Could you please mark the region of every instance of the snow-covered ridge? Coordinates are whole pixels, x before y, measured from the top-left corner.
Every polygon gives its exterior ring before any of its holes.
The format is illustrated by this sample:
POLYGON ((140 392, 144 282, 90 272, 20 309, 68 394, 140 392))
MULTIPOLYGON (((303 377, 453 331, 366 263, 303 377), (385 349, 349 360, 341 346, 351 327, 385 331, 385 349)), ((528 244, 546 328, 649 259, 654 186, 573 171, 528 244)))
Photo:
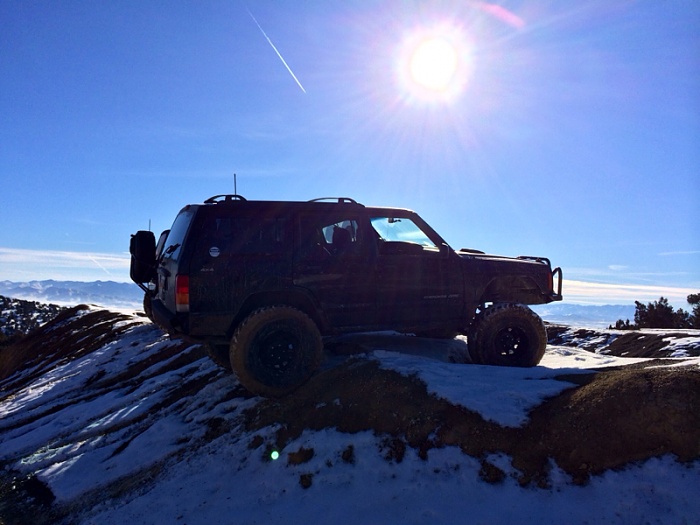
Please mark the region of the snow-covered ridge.
POLYGON ((620 357, 571 343, 550 346, 541 365, 532 369, 509 369, 448 362, 466 346, 463 339, 446 342, 393 334, 363 335, 360 344, 367 352, 352 356, 328 355, 323 370, 297 393, 279 401, 248 396, 229 373, 214 366, 199 346, 168 338, 143 317, 83 307, 70 309, 11 349, 24 358, 0 372, 0 499, 0 521, 11 523, 97 523, 154 522, 208 524, 235 517, 235 523, 305 523, 331 520, 351 524, 411 522, 437 524, 455 523, 455 516, 466 516, 485 523, 512 523, 527 515, 531 521, 576 523, 691 522, 700 512, 694 488, 700 483, 699 416, 690 407, 700 401, 700 357, 659 359, 620 357), (654 418, 653 432, 640 422, 654 418), (605 383, 616 389, 606 395, 605 383), (620 371, 594 372, 634 366, 620 371))
POLYGON ((700 356, 700 329, 650 329, 628 330, 594 329, 577 326, 559 325, 551 324, 547 327, 548 341, 549 345, 571 347, 585 350, 599 354, 623 357, 695 357, 700 356))
POLYGON ((18 334, 25 334, 32 330, 37 328, 52 319, 63 309, 57 305, 51 304, 47 304, 31 301, 9 298, 0 295, 0 335, 8 337, 18 334))

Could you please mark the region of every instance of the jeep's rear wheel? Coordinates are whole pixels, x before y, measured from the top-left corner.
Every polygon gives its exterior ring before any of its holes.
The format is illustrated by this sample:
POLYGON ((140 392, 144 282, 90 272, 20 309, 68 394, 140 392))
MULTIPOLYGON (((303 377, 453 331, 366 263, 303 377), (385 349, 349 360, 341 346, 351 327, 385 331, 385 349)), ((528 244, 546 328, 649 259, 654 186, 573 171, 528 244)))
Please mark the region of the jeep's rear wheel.
POLYGON ((242 385, 252 393, 270 397, 280 397, 296 389, 307 380, 320 366, 323 347, 320 333, 314 321, 304 313, 292 307, 277 306, 259 309, 250 314, 236 329, 230 347, 230 361, 232 369, 242 385))
POLYGON ((527 367, 537 366, 544 354, 547 341, 546 329, 540 317, 525 305, 506 304, 489 307, 478 315, 468 336, 468 347, 473 363, 502 366, 527 367))

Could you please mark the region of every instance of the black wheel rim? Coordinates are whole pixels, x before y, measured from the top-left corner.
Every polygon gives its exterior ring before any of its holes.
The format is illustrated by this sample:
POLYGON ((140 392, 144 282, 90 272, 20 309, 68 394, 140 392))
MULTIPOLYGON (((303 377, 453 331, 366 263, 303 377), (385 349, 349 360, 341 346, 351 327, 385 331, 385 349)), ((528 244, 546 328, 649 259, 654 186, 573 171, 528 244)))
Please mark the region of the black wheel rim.
POLYGON ((530 345, 530 340, 525 330, 516 326, 511 326, 503 329, 498 332, 494 340, 494 346, 495 352, 503 361, 518 361, 522 355, 527 355, 530 345))
POLYGON ((258 333, 254 339, 249 356, 249 367, 256 379, 265 384, 279 386, 288 386, 300 381, 303 375, 303 359, 305 343, 303 335, 299 330, 285 324, 276 323, 265 327, 258 333))

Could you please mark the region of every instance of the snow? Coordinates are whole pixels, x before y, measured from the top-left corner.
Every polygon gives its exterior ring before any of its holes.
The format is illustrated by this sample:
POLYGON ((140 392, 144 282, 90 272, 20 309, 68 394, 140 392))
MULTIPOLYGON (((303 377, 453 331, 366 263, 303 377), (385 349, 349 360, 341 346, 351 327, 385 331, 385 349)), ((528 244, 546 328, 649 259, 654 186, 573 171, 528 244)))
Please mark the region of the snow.
MULTIPOLYGON (((493 421, 503 426, 519 427, 527 421, 527 412, 541 403, 543 399, 553 396, 575 384, 554 379, 553 377, 567 373, 567 369, 557 368, 537 367, 532 369, 498 368, 481 365, 442 363, 424 357, 405 355, 393 352, 375 351, 373 356, 378 359, 383 367, 395 370, 407 375, 415 375, 427 385, 428 391, 455 404, 464 406, 481 414, 485 419, 493 421)), ((580 369, 573 369, 569 372, 581 373, 580 369)))
POLYGON ((688 337, 666 337, 662 340, 668 344, 668 348, 673 350, 673 353, 669 356, 679 358, 686 357, 689 355, 688 350, 693 344, 697 344, 697 341, 700 336, 700 330, 685 330, 684 333, 688 334, 688 337))
MULTIPOLYGON (((649 360, 642 358, 622 358, 595 353, 577 348, 557 346, 549 346, 539 366, 532 368, 502 368, 481 365, 448 363, 446 357, 435 353, 430 357, 375 349, 372 355, 386 368, 395 370, 407 376, 415 375, 427 385, 428 391, 455 404, 464 406, 501 425, 514 427, 521 426, 527 421, 527 413, 548 398, 576 385, 556 377, 571 374, 590 373, 592 368, 600 368, 633 364, 649 360)), ((682 363, 687 366, 700 362, 700 357, 682 363)))
MULTIPOLYGON (((237 381, 205 358, 195 356, 193 346, 181 352, 192 358, 180 365, 177 356, 142 369, 133 380, 94 398, 85 392, 89 381, 102 371, 109 378, 175 344, 151 325, 135 323, 120 338, 97 351, 54 368, 0 404, 0 454, 7 468, 36 473, 61 503, 86 507, 77 522, 82 524, 171 523, 213 525, 219 523, 254 524, 339 523, 347 524, 388 523, 424 524, 587 523, 700 523, 700 460, 684 466, 670 457, 655 458, 592 478, 586 486, 573 485, 567 474, 553 465, 550 488, 520 487, 508 456, 493 453, 486 459, 507 473, 502 483, 488 484, 479 475, 481 462, 455 447, 431 449, 424 460, 410 446, 401 462, 387 461, 381 450, 382 437, 369 432, 347 434, 331 429, 307 431, 280 451, 279 459, 271 460, 268 453, 274 440, 274 427, 251 433, 241 427, 241 413, 261 400, 229 396, 237 381), (164 401, 186 382, 202 380, 207 385, 185 401, 167 406, 164 401), (214 418, 225 421, 231 428, 212 440, 201 439, 214 418), (315 450, 310 461, 297 465, 288 463, 288 454, 303 448, 315 450), (257 434, 268 446, 251 446, 257 434), (351 446, 354 453, 351 460, 342 456, 351 446), (305 489, 301 478, 311 483, 305 489), (123 482, 123 492, 114 489, 123 482)), ((408 352, 397 352, 396 338, 376 336, 376 344, 364 358, 378 361, 380 366, 425 381, 429 392, 470 409, 501 425, 516 427, 527 421, 529 410, 574 384, 556 377, 591 373, 591 369, 645 361, 598 354, 567 346, 549 347, 540 365, 530 370, 449 363, 450 352, 464 342, 445 344, 413 337, 408 352)), ((670 366, 700 367, 700 357, 673 361, 670 366)))
POLYGON ((569 484, 565 474, 554 475, 555 482, 550 489, 522 488, 512 476, 495 486, 478 479, 479 462, 453 447, 432 451, 425 461, 410 450, 401 464, 388 463, 377 454, 359 456, 355 464, 345 464, 338 454, 350 444, 361 450, 371 450, 375 438, 370 432, 351 436, 327 430, 322 432, 306 433, 289 447, 295 450, 301 446, 317 451, 312 461, 300 466, 289 466, 282 460, 267 462, 252 454, 242 442, 213 445, 191 461, 180 462, 171 469, 167 478, 147 493, 116 507, 110 502, 102 503, 87 523, 112 524, 154 522, 210 525, 221 523, 253 524, 338 523, 349 525, 373 523, 451 524, 569 523, 684 523, 694 523, 700 509, 690 488, 700 483, 700 468, 681 466, 671 458, 657 458, 619 472, 607 472, 583 488, 569 484), (313 485, 305 490, 299 483, 299 475, 313 473, 313 485))

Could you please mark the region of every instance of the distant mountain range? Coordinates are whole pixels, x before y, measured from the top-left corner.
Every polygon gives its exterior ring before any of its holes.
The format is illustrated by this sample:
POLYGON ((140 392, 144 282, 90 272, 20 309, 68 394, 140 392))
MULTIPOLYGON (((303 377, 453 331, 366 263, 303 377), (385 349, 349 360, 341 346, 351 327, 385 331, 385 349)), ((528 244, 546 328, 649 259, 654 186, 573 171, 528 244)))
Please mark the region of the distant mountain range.
MULTIPOLYGON (((106 281, 86 282, 45 280, 20 283, 8 281, 0 281, 0 295, 13 298, 69 306, 85 303, 111 308, 141 309, 144 294, 135 284, 106 281)), ((577 325, 600 328, 606 328, 610 325, 614 325, 618 319, 628 319, 633 320, 635 309, 634 305, 582 305, 563 303, 546 304, 532 307, 545 321, 570 325, 577 325)))
POLYGON ((106 281, 86 282, 45 280, 21 283, 6 281, 0 281, 0 295, 13 298, 55 304, 63 306, 72 306, 80 304, 93 304, 105 307, 118 308, 137 309, 142 307, 143 293, 135 284, 106 281))
POLYGON ((634 318, 635 309, 635 305, 582 305, 566 303, 551 303, 546 305, 539 305, 530 307, 535 311, 546 321, 568 325, 577 325, 596 328, 606 328, 610 325, 614 326, 616 321, 620 319, 624 320, 628 319, 632 322, 634 318))

